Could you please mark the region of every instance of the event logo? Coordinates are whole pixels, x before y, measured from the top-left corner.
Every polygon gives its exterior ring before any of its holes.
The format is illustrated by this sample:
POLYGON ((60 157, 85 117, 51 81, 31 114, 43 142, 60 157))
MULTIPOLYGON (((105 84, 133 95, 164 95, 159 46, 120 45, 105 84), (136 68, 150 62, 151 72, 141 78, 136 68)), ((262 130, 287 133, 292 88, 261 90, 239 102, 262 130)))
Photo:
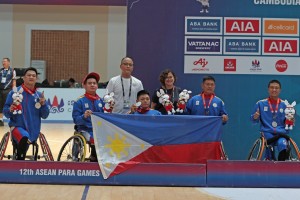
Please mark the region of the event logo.
POLYGON ((278 60, 275 65, 276 70, 279 72, 285 72, 287 70, 288 66, 287 62, 284 60, 278 60))
POLYGON ((254 72, 252 71, 258 72, 262 70, 261 66, 260 65, 260 61, 255 59, 256 60, 252 61, 252 68, 251 66, 250 71, 251 71, 254 72))
POLYGON ((225 19, 226 27, 226 33, 228 34, 232 33, 233 34, 259 34, 260 32, 260 20, 258 19, 237 19, 227 18, 225 19))
POLYGON ((59 105, 58 103, 58 99, 56 95, 55 95, 53 99, 53 100, 52 104, 49 98, 48 99, 48 103, 50 106, 50 113, 59 113, 64 112, 64 102, 62 98, 59 105))
POLYGON ((200 4, 201 2, 202 10, 201 9, 200 13, 205 13, 203 12, 208 13, 209 13, 209 9, 208 11, 209 5, 209 0, 195 0, 198 1, 200 4))
POLYGON ((236 71, 236 59, 224 59, 224 71, 236 71))
POLYGON ((193 66, 194 64, 195 66, 199 65, 202 67, 200 68, 193 68, 192 71, 209 71, 208 67, 207 69, 206 67, 208 63, 205 58, 201 58, 198 60, 193 62, 193 66))
POLYGON ((272 53, 276 54, 280 53, 289 54, 297 54, 298 50, 298 40, 296 39, 264 39, 264 53, 272 53))

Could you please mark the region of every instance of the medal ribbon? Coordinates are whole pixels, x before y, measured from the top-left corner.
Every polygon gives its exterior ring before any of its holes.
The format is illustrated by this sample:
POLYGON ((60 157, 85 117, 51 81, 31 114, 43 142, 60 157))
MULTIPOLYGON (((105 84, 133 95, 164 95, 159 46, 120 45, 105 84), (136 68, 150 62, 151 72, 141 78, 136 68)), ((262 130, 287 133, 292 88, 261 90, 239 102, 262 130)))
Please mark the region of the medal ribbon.
POLYGON ((203 104, 205 111, 208 109, 211 103, 213 98, 214 98, 214 94, 211 94, 210 100, 209 101, 207 106, 206 103, 206 102, 204 93, 202 91, 201 97, 202 95, 203 104))
MULTIPOLYGON (((268 100, 268 105, 269 103, 270 110, 273 115, 274 118, 275 113, 274 115, 274 110, 272 105, 271 102, 270 97, 268 100)), ((276 114, 278 111, 279 104, 280 102, 280 98, 278 98, 276 103, 275 112, 276 114)))

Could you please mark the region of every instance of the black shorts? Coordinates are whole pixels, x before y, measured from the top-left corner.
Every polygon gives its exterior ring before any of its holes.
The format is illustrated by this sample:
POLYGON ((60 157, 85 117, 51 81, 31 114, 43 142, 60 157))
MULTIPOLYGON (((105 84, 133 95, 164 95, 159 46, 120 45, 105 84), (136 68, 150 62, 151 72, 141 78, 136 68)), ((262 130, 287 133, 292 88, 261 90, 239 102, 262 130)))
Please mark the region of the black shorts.
POLYGON ((3 113, 3 109, 7 96, 11 89, 6 89, 4 90, 0 90, 0 113, 3 113))

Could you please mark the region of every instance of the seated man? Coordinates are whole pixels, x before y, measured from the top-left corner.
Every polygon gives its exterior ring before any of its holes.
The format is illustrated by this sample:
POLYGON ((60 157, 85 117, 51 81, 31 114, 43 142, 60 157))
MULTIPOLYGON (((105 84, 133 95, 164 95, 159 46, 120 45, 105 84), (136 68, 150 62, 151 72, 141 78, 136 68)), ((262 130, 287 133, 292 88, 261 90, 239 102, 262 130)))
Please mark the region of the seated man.
POLYGON ((7 97, 6 102, 4 106, 4 113, 6 117, 10 119, 9 126, 11 130, 12 136, 13 141, 17 144, 17 151, 16 160, 23 160, 25 159, 29 144, 35 142, 40 134, 41 126, 41 118, 46 119, 49 114, 49 107, 44 96, 43 91, 42 93, 36 90, 35 86, 37 79, 37 69, 30 67, 25 70, 23 78, 24 82, 22 85, 17 88, 17 91, 22 90, 23 99, 18 106, 13 100, 14 91, 10 91, 7 97), (18 110, 18 112, 15 111, 18 110))
POLYGON ((150 115, 161 115, 161 112, 154 110, 150 108, 150 96, 149 92, 145 90, 142 90, 137 93, 137 97, 136 104, 132 105, 130 114, 134 114, 137 115, 141 114, 150 115))
POLYGON ((94 142, 93 132, 91 120, 91 114, 94 112, 103 112, 103 108, 104 104, 101 98, 97 95, 96 91, 98 88, 98 83, 100 79, 100 75, 94 72, 90 72, 83 80, 83 86, 85 90, 85 94, 81 96, 74 102, 72 116, 77 129, 76 131, 80 132, 86 139, 89 144, 90 144, 91 150, 90 161, 92 162, 96 162, 97 160, 96 152, 94 142))
MULTIPOLYGON (((279 97, 281 89, 281 83, 277 80, 271 80, 268 85, 268 89, 269 97, 259 101, 255 105, 253 111, 251 115, 251 121, 255 123, 260 123, 260 132, 262 132, 263 136, 268 140, 279 134, 286 134, 290 133, 285 129, 285 115, 284 111, 286 107, 285 103, 279 97)), ((279 154, 278 155, 278 160, 281 161, 287 160, 289 156, 288 147, 288 143, 285 137, 280 137, 279 139, 268 145, 277 146, 279 154)), ((272 153, 269 148, 266 152, 266 160, 272 160, 272 153)))

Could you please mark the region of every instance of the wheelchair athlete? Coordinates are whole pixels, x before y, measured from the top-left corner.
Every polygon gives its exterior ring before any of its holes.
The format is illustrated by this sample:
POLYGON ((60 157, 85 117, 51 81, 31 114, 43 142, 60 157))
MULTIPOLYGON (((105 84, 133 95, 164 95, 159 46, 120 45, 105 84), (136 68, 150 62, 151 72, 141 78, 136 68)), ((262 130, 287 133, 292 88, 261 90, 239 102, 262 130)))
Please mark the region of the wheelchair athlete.
MULTIPOLYGON (((93 162, 97 162, 97 158, 96 153, 94 142, 93 132, 91 120, 91 114, 94 112, 103 112, 104 103, 101 98, 97 95, 96 91, 98 88, 98 83, 100 79, 100 75, 94 72, 90 72, 83 80, 83 86, 85 89, 85 94, 81 96, 74 102, 72 115, 75 126, 76 131, 82 134, 90 145, 91 150, 90 161, 93 162)), ((75 156, 77 155, 72 155, 75 156)))
MULTIPOLYGON (((286 107, 285 103, 279 97, 281 90, 281 83, 277 80, 271 80, 268 84, 268 89, 269 97, 265 99, 258 101, 255 105, 251 117, 251 121, 255 123, 260 123, 260 131, 268 142, 268 145, 271 145, 272 147, 277 146, 278 152, 278 161, 283 161, 289 159, 289 148, 287 138, 282 135, 289 134, 289 130, 285 130, 285 115, 284 111, 286 107), (276 139, 270 139, 275 137, 276 139)), ((265 158, 271 160, 273 157, 273 153, 270 148, 267 148, 265 158)))
MULTIPOLYGON (((22 108, 20 113, 13 114, 17 107, 13 100, 14 91, 10 91, 7 97, 4 107, 4 115, 11 120, 8 123, 11 130, 13 142, 16 144, 17 151, 16 160, 24 160, 30 143, 35 143, 40 134, 41 126, 41 118, 46 119, 49 114, 49 107, 47 103, 43 93, 36 91, 35 84, 37 80, 37 69, 30 67, 25 70, 23 78, 24 83, 16 89, 18 90, 23 89, 22 96, 23 94, 23 99, 21 103, 22 108)), ((17 108, 20 109, 20 106, 17 108)))

